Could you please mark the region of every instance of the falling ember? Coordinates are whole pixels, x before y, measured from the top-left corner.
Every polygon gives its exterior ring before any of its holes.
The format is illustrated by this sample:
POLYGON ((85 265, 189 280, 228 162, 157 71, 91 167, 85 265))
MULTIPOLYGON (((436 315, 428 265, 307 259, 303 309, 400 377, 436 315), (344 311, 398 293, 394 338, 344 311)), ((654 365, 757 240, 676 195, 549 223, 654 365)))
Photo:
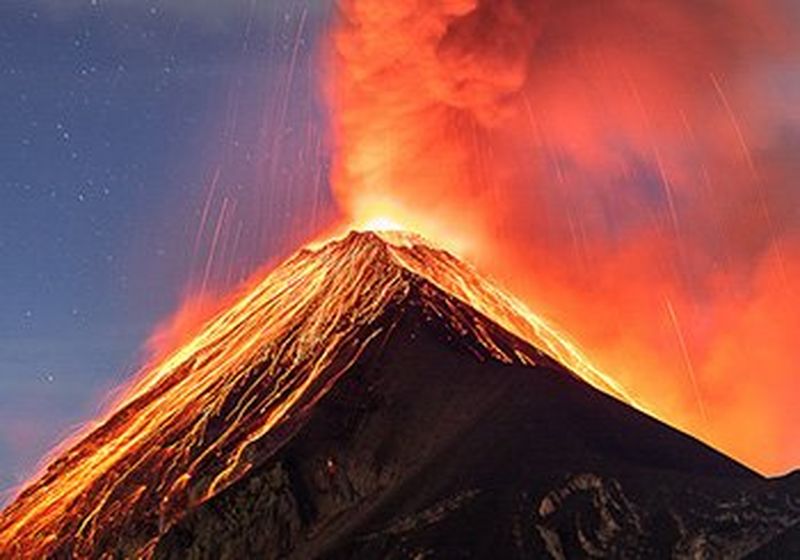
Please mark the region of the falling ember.
POLYGON ((234 303, 207 323, 195 338, 143 372, 106 420, 62 453, 0 516, 0 557, 39 558, 48 556, 91 557, 96 550, 112 551, 130 538, 138 544, 134 556, 148 556, 155 538, 179 519, 188 507, 212 497, 245 474, 293 432, 299 421, 345 371, 380 337, 391 331, 400 314, 391 310, 403 306, 412 291, 422 290, 431 312, 453 323, 454 331, 478 340, 489 357, 506 363, 541 364, 555 357, 587 382, 630 403, 634 400, 615 382, 596 370, 564 337, 457 258, 411 234, 395 231, 380 233, 352 233, 315 250, 303 249, 250 288, 234 303), (486 317, 520 337, 499 339, 486 317), (457 302, 467 303, 471 312, 457 311, 457 302))
POLYGON ((697 385, 696 373, 690 356, 688 351, 683 333, 675 312, 672 302, 669 299, 665 299, 665 306, 672 324, 675 330, 677 340, 680 346, 681 354, 684 360, 691 385, 696 397, 698 408, 702 416, 705 423, 707 424, 708 420, 707 412, 699 389, 697 385))

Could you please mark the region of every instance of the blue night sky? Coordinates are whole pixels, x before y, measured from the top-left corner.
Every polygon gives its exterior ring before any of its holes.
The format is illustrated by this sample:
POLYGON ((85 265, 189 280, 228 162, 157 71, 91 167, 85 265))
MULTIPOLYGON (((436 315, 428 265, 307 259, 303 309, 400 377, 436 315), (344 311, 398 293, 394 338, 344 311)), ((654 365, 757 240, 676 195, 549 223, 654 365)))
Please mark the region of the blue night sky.
POLYGON ((52 445, 95 414, 113 388, 132 374, 141 363, 143 343, 156 325, 177 308, 190 283, 223 290, 313 231, 333 209, 325 179, 327 160, 317 80, 319 38, 331 8, 319 0, 234 1, 7 0, 0 5, 0 314, 0 493, 22 481, 52 445), (216 229, 220 232, 214 252, 210 249, 216 229))

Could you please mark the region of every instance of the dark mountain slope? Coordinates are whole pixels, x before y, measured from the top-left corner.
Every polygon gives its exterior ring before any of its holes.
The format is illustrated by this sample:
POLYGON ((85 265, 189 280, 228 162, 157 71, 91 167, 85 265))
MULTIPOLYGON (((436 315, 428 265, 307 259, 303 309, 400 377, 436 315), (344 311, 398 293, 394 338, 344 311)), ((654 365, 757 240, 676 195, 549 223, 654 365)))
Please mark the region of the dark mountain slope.
MULTIPOLYGON (((622 557, 631 558, 744 556, 766 545, 800 518, 800 509, 790 503, 791 492, 769 482, 699 442, 589 387, 547 358, 535 367, 505 364, 492 358, 479 341, 458 334, 438 317, 444 302, 466 317, 476 312, 426 283, 418 280, 406 299, 393 306, 382 320, 395 326, 346 373, 317 405, 290 441, 250 475, 193 512, 163 537, 156 548, 156 558, 459 558, 622 557)), ((492 324, 492 339, 520 345, 520 341, 492 324)))
POLYGON ((62 452, 0 515, 0 558, 26 559, 193 558, 657 558, 726 558, 793 550, 799 516, 796 480, 768 481, 695 440, 637 411, 647 409, 613 379, 593 366, 566 337, 456 257, 409 233, 356 233, 298 253, 245 290, 185 344, 143 370, 112 411, 62 452))

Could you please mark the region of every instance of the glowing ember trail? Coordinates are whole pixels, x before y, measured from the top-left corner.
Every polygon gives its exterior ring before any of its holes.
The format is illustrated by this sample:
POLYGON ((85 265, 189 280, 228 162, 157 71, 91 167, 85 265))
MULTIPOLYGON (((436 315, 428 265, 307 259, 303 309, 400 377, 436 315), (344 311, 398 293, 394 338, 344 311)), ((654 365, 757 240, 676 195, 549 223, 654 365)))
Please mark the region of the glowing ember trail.
POLYGON ((211 320, 193 340, 144 372, 106 421, 52 462, 40 479, 31 484, 0 517, 0 557, 39 558, 47 556, 94 557, 98 551, 119 551, 120 542, 139 542, 138 548, 121 553, 148 556, 155 538, 169 528, 190 506, 213 496, 246 473, 287 437, 305 413, 378 336, 391 329, 398 316, 387 311, 402 305, 412 290, 421 290, 431 311, 452 325, 455 333, 474 336, 497 360, 528 364, 541 363, 549 359, 518 339, 495 339, 485 316, 565 364, 588 383, 629 402, 633 401, 622 388, 593 368, 571 344, 541 320, 451 254, 431 246, 412 234, 394 232, 354 233, 314 250, 304 249, 265 277, 229 308, 211 320), (455 312, 447 298, 462 300, 477 312, 469 316, 455 312))

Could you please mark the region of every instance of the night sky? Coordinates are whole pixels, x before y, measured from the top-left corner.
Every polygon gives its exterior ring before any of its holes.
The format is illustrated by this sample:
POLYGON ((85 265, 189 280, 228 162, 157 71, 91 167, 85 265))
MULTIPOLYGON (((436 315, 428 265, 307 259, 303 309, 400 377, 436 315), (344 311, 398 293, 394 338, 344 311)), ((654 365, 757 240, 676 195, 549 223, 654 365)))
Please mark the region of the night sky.
POLYGON ((177 308, 188 291, 221 291, 234 285, 255 268, 291 248, 321 225, 333 210, 326 179, 329 153, 324 142, 324 109, 319 98, 319 38, 330 13, 329 3, 318 0, 234 1, 12 0, 0 4, 0 321, 0 492, 24 480, 49 448, 97 413, 112 389, 135 372, 144 359, 143 346, 155 326, 177 308))

